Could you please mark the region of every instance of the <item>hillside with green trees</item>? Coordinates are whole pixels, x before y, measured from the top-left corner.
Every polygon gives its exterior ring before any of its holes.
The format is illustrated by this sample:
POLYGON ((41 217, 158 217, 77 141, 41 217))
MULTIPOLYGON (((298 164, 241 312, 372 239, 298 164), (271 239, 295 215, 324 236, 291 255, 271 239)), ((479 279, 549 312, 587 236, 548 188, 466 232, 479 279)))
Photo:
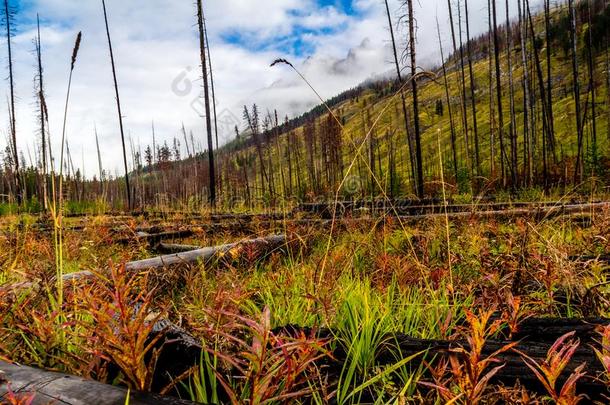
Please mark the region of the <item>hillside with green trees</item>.
MULTIPOLYGON (((548 44, 544 13, 529 16, 527 9, 521 10, 522 18, 497 28, 500 79, 496 80, 493 26, 489 34, 473 39, 455 52, 445 49, 442 54, 452 53, 443 66, 417 75, 423 170, 426 194, 438 194, 443 178, 449 190, 464 193, 478 193, 484 190, 571 187, 585 181, 607 184, 610 165, 610 81, 608 47, 608 32, 610 28, 610 7, 598 0, 589 11, 586 1, 576 7, 576 56, 580 122, 577 126, 569 11, 565 5, 549 11, 548 44), (498 82, 502 104, 502 127, 500 123, 498 103, 498 82)), ((407 196, 416 194, 414 177, 415 153, 410 153, 414 143, 413 98, 410 83, 400 86, 396 81, 381 81, 349 92, 296 121, 277 126, 276 115, 248 107, 246 139, 239 139, 224 148, 221 156, 222 190, 229 197, 253 198, 330 196, 347 176, 339 194, 353 197, 376 196, 407 196), (402 106, 402 95, 405 99, 407 124, 402 106)))

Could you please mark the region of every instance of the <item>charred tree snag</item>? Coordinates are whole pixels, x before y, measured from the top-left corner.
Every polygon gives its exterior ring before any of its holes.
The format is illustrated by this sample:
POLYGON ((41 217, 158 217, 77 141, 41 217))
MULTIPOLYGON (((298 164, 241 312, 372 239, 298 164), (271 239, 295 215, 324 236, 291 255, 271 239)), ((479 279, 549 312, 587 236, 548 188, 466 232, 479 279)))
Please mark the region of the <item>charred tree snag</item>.
POLYGON ((116 72, 114 56, 108 22, 108 18, 106 9, 105 0, 102 0, 102 4, 103 10, 108 44, 112 70, 118 115, 120 133, 121 137, 125 175, 126 195, 127 195, 128 211, 132 210, 134 207, 132 203, 132 198, 129 180, 129 172, 128 168, 125 141, 123 121, 123 115, 122 113, 116 72))
MULTIPOLYGON (((411 169, 411 176, 413 180, 416 178, 415 171, 415 164, 413 158, 413 147, 409 129, 409 122, 406 104, 406 98, 402 89, 401 90, 401 100, 403 116, 405 127, 405 133, 408 142, 409 154, 411 169)), ((398 55, 392 20, 389 7, 388 0, 385 0, 386 11, 388 19, 388 24, 391 36, 393 50, 394 62, 397 73, 397 79, 402 88, 403 80, 398 55)))
POLYGON ((200 56, 202 71, 204 94, 204 99, 206 115, 205 119, 206 123, 209 167, 209 198, 210 204, 214 209, 216 205, 216 181, 214 157, 214 145, 212 137, 212 130, 209 87, 207 62, 206 59, 206 47, 210 44, 206 44, 204 26, 204 19, 202 2, 201 0, 197 0, 197 13, 199 34, 200 56))
POLYGON ((418 89, 416 77, 417 75, 416 52, 415 41, 416 43, 415 32, 416 28, 415 24, 413 8, 413 0, 407 0, 409 32, 409 51, 411 67, 411 82, 413 97, 413 110, 414 118, 415 140, 415 153, 417 169, 416 171, 417 175, 417 195, 420 199, 424 197, 424 184, 423 169, 420 124, 418 98, 418 89))
POLYGON ((571 57, 572 63, 573 88, 575 107, 577 138, 577 147, 578 145, 574 175, 574 182, 576 183, 582 176, 581 164, 582 160, 583 138, 583 129, 581 125, 582 117, 581 113, 580 96, 579 70, 578 59, 577 41, 578 41, 576 30, 576 12, 574 2, 574 0, 569 0, 568 4, 570 20, 571 57))

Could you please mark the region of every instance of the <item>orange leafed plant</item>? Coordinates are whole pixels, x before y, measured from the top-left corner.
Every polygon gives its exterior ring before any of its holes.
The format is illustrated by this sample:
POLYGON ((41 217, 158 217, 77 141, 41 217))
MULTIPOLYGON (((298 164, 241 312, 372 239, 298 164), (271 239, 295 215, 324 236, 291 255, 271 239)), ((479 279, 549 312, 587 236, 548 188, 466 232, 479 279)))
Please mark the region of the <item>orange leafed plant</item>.
POLYGON ((439 368, 432 374, 436 374, 434 387, 444 400, 452 403, 461 400, 469 404, 477 404, 482 401, 490 381, 505 365, 499 365, 489 370, 490 365, 499 363, 497 356, 514 348, 518 342, 509 343, 487 356, 483 357, 483 352, 487 339, 498 331, 503 323, 500 319, 490 323, 490 319, 495 310, 481 311, 478 316, 470 311, 465 311, 467 321, 470 329, 464 333, 469 348, 462 347, 451 350, 454 354, 450 357, 449 362, 442 361, 439 368), (449 364, 451 371, 451 378, 442 381, 442 377, 449 364), (449 387, 453 382, 455 390, 449 387))
POLYGON ((125 271, 124 266, 112 267, 111 277, 108 283, 101 279, 97 279, 93 287, 85 290, 83 302, 86 310, 92 316, 92 322, 85 323, 92 353, 117 366, 121 371, 124 382, 131 388, 143 391, 149 391, 152 385, 156 363, 160 353, 159 341, 162 337, 162 333, 158 333, 151 338, 154 325, 163 316, 163 311, 153 315, 151 308, 154 288, 144 294, 146 281, 137 275, 129 278, 125 271))
POLYGON ((603 365, 607 381, 610 382, 610 325, 602 327, 599 333, 601 336, 601 342, 600 340, 601 348, 594 348, 596 354, 598 358, 603 365))
POLYGON ((585 397, 582 395, 576 395, 576 384, 579 379, 587 374, 583 371, 586 365, 585 362, 577 367, 564 383, 562 388, 558 391, 556 386, 559 378, 570 362, 581 342, 577 339, 572 339, 576 332, 570 332, 559 338, 548 351, 546 359, 541 363, 537 362, 529 356, 522 354, 525 363, 535 374, 553 400, 559 405, 569 405, 576 404, 585 397))

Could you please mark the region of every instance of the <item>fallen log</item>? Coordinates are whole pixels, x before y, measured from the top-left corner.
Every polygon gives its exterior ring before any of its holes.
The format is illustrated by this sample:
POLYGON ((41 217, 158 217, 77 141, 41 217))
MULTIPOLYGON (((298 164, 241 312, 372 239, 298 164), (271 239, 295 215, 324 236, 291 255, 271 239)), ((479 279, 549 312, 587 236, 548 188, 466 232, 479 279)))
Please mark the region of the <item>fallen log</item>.
POLYGON ((590 318, 586 319, 574 318, 528 318, 519 324, 518 329, 512 336, 512 340, 523 340, 527 341, 552 343, 562 336, 570 332, 575 332, 575 337, 579 339, 584 344, 590 344, 600 340, 601 336, 597 333, 599 328, 605 326, 610 325, 610 319, 606 318, 590 318))
POLYGON ((323 218, 331 219, 334 211, 339 217, 356 210, 369 210, 373 212, 381 211, 390 215, 407 216, 429 215, 449 213, 470 213, 474 214, 485 213, 492 213, 497 216, 499 211, 507 214, 511 212, 520 213, 528 212, 537 213, 541 211, 564 211, 573 212, 579 208, 583 210, 597 209, 601 206, 609 207, 608 203, 603 202, 589 203, 583 203, 529 202, 485 203, 461 204, 453 204, 448 201, 446 206, 441 200, 431 204, 421 204, 397 201, 392 203, 387 202, 383 205, 364 202, 338 202, 336 205, 332 203, 316 203, 299 205, 299 209, 303 211, 318 214, 323 218))
POLYGON ((149 243, 151 246, 159 243, 163 240, 172 239, 178 239, 187 238, 194 235, 195 232, 194 229, 181 229, 179 230, 169 231, 165 232, 153 233, 142 232, 140 231, 135 233, 135 238, 131 237, 122 238, 117 240, 117 243, 126 244, 133 242, 134 240, 139 241, 143 241, 149 243))
MULTIPOLYGON (((181 405, 193 404, 193 402, 170 397, 138 392, 128 392, 125 388, 108 385, 78 377, 60 373, 44 371, 29 367, 22 366, 0 361, 0 402, 8 401, 11 395, 26 399, 32 398, 31 404, 36 405, 58 404, 77 405, 124 405, 128 396, 130 405, 165 405, 176 404, 181 405)), ((30 403, 26 401, 21 403, 30 403)))
POLYGON ((200 249, 202 248, 199 246, 190 245, 174 244, 160 243, 157 245, 152 247, 152 250, 158 253, 165 254, 173 254, 187 252, 200 249))
MULTIPOLYGON (((547 394, 536 376, 526 365, 523 360, 523 354, 541 363, 557 338, 574 329, 581 343, 558 381, 559 388, 580 364, 586 364, 585 370, 587 375, 577 383, 577 392, 587 394, 590 400, 599 400, 610 393, 603 379, 598 378, 603 372, 603 367, 597 358, 593 349, 595 333, 595 326, 607 324, 607 319, 588 320, 548 318, 550 319, 533 319, 522 323, 521 335, 514 335, 512 340, 488 340, 482 351, 483 359, 509 344, 518 341, 514 350, 510 350, 495 356, 497 360, 492 367, 504 364, 503 368, 492 378, 491 383, 512 386, 518 381, 529 390, 543 395, 547 394), (545 336, 539 328, 547 327, 551 335, 545 336)), ((429 363, 450 356, 455 356, 463 362, 469 361, 457 349, 469 350, 468 342, 461 340, 432 340, 418 339, 402 334, 388 335, 377 351, 376 361, 379 366, 394 364, 401 359, 425 351, 423 356, 415 359, 413 365, 416 370, 424 359, 429 363)), ((200 343, 183 330, 168 322, 159 324, 159 328, 175 329, 174 334, 169 336, 175 346, 163 354, 179 365, 172 371, 176 373, 188 369, 192 356, 202 350, 200 343)), ((335 381, 339 376, 347 358, 346 353, 341 345, 337 345, 332 356, 319 360, 320 369, 326 371, 329 381, 335 381)), ((298 336, 302 333, 310 336, 312 329, 291 325, 276 329, 271 332, 277 335, 298 336)), ((322 329, 317 333, 320 338, 335 339, 337 335, 328 329, 322 329)), ((426 380, 431 377, 426 370, 422 379, 426 380)))
MULTIPOLYGON (((264 238, 260 238, 248 240, 212 247, 208 247, 186 252, 172 254, 136 261, 126 263, 125 270, 129 273, 134 273, 152 270, 158 270, 173 266, 182 265, 192 265, 201 262, 206 262, 213 258, 246 248, 264 249, 267 253, 272 250, 279 248, 286 243, 287 239, 285 235, 275 235, 264 238)), ((94 273, 86 271, 63 275, 64 281, 70 281, 92 277, 94 273)))

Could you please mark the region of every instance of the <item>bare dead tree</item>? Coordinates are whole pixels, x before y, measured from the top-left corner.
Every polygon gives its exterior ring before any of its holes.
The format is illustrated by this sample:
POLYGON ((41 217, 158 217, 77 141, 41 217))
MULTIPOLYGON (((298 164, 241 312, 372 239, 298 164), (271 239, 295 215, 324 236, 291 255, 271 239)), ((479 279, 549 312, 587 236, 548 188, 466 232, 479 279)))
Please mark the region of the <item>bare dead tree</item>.
POLYGON ((550 0, 545 0, 544 3, 545 25, 546 55, 547 80, 546 84, 547 86, 546 93, 547 99, 546 103, 547 107, 546 111, 547 117, 547 124, 548 128, 547 140, 550 152, 556 160, 555 143, 554 118, 552 90, 552 68, 551 45, 551 41, 550 34, 551 30, 550 21, 550 0))
POLYGON ((461 99, 463 115, 463 123, 465 146, 466 153, 465 154, 467 168, 472 172, 473 160, 471 156, 471 152, 470 143, 467 100, 466 81, 464 54, 464 47, 462 35, 462 25, 461 4, 459 0, 457 6, 458 16, 458 25, 459 47, 460 68, 461 78, 460 82, 462 95, 461 99))
MULTIPOLYGON (((254 139, 257 152, 259 158, 261 183, 261 190, 264 191, 265 185, 265 181, 269 186, 269 178, 267 174, 260 136, 259 113, 255 103, 252 108, 252 113, 249 112, 247 107, 244 105, 244 118, 252 134, 253 139, 254 139)), ((269 192, 271 193, 271 188, 269 188, 269 192)))
POLYGON ((591 2, 587 3, 588 18, 587 39, 586 51, 587 56, 589 80, 589 89, 591 96, 591 131, 592 135, 591 144, 591 156, 594 169, 597 165, 598 156, 597 141, 597 121, 596 117, 597 113, 596 106, 596 96, 595 73, 592 27, 592 20, 591 9, 593 5, 591 2))
POLYGON ((546 190, 549 186, 548 181, 548 154, 547 149, 553 149, 550 145, 552 142, 550 132, 551 120, 549 114, 548 103, 542 70, 539 54, 540 48, 535 33, 533 20, 531 12, 529 0, 525 0, 525 6, 529 23, 531 41, 533 50, 534 62, 537 79, 542 107, 542 121, 543 125, 542 148, 543 178, 543 183, 546 190))
POLYGON ((579 68, 577 56, 577 44, 576 21, 576 13, 574 5, 574 0, 569 0, 568 3, 570 23, 571 57, 572 63, 573 89, 575 104, 577 139, 578 145, 574 175, 575 184, 582 175, 581 164, 581 159, 583 144, 583 129, 581 126, 582 115, 581 117, 580 93, 579 72, 579 68))
POLYGON ((22 193, 19 174, 20 173, 19 164, 19 160, 17 144, 16 129, 15 96, 13 63, 12 46, 12 36, 11 25, 13 17, 13 12, 9 5, 9 0, 4 0, 4 20, 6 31, 6 36, 8 55, 9 81, 10 98, 9 111, 10 125, 14 167, 15 171, 15 192, 18 203, 20 204, 22 200, 22 193))
POLYGON ((527 185, 533 186, 533 143, 532 143, 534 126, 531 126, 529 113, 531 108, 530 103, 531 99, 530 90, 530 83, 526 40, 527 32, 527 25, 525 15, 521 3, 522 0, 517 0, 518 7, 520 40, 523 75, 522 82, 523 87, 524 129, 524 172, 527 185))
POLYGON ((452 150, 454 175, 457 182, 458 174, 458 164, 456 146, 456 137, 454 125, 452 106, 450 97, 448 80, 447 75, 447 71, 445 63, 444 53, 442 44, 440 27, 437 15, 436 19, 437 31, 441 58, 441 62, 443 73, 444 84, 446 101, 447 102, 450 125, 451 146, 452 150))
POLYGON ((470 84, 471 105, 473 118, 474 144, 476 169, 476 173, 480 175, 481 173, 481 168, 479 144, 479 138, 477 117, 476 96, 475 90, 476 86, 472 57, 469 16, 468 5, 468 0, 465 0, 466 35, 467 37, 467 56, 469 68, 470 84))
POLYGON ((37 35, 35 43, 37 62, 38 72, 37 76, 38 82, 37 96, 39 104, 41 143, 42 167, 43 209, 46 211, 48 207, 48 194, 47 171, 47 146, 45 122, 45 117, 47 113, 47 109, 45 100, 43 75, 41 43, 40 24, 40 19, 37 13, 37 35))
MULTIPOLYGON (((413 157, 413 143, 410 135, 409 124, 406 102, 406 98, 403 91, 401 89, 401 100, 403 116, 405 127, 405 133, 408 143, 411 172, 411 177, 414 181, 416 177, 415 170, 415 163, 413 157)), ((397 49, 393 25, 388 0, 385 0, 386 11, 388 19, 388 26, 390 31, 392 43, 392 47, 398 83, 402 89, 403 80, 397 49)))
POLYGON ((506 0, 505 4, 506 18, 506 36, 507 40, 506 44, 507 66, 509 84, 508 89, 509 93, 510 119, 510 126, 511 156, 509 168, 510 169, 512 188, 517 187, 517 161, 518 157, 517 148, 517 131, 515 105, 513 71, 512 58, 512 32, 510 19, 509 0, 506 0))
POLYGON ((209 187, 210 189, 209 200, 212 207, 216 207, 216 182, 214 156, 214 146, 212 136, 211 112, 210 105, 210 99, 206 58, 206 45, 204 27, 204 16, 202 4, 202 0, 197 0, 197 7, 200 47, 200 55, 204 87, 204 100, 205 106, 208 150, 209 170, 209 187))
POLYGON ((492 11, 491 0, 488 0, 488 46, 489 50, 488 55, 488 66, 489 88, 489 108, 490 112, 489 116, 490 136, 490 173, 492 178, 495 178, 496 171, 495 168, 495 138, 494 125, 495 121, 494 98, 493 85, 494 87, 494 80, 493 76, 494 74, 492 52, 493 47, 494 49, 492 22, 492 11))
POLYGON ((417 172, 417 194, 419 198, 424 198, 424 181, 422 155, 420 122, 419 118, 418 87, 416 77, 417 73, 416 52, 416 36, 415 38, 416 25, 413 8, 413 0, 406 0, 408 12, 409 40, 409 46, 411 77, 411 83, 413 98, 413 106, 415 137, 415 149, 417 172))
POLYGON ((498 128, 500 147, 501 177, 503 185, 506 186, 506 175, 504 162, 506 157, 506 153, 504 145, 504 123, 502 103, 501 66, 500 68, 499 41, 497 21, 496 0, 491 0, 493 21, 493 35, 494 49, 496 89, 498 117, 498 128))
POLYGON ((114 85, 117 107, 119 126, 121 137, 123 156, 124 169, 126 192, 127 196, 128 210, 134 208, 132 204, 132 195, 129 181, 129 177, 125 139, 123 121, 120 98, 117 79, 115 63, 109 27, 107 12, 105 2, 105 0, 102 0, 102 5, 104 14, 104 18, 107 37, 112 70, 114 85))
POLYGON ((212 101, 214 121, 214 130, 216 145, 216 149, 220 148, 219 147, 218 132, 217 120, 216 103, 215 89, 212 64, 209 42, 207 32, 206 20, 205 17, 203 21, 204 29, 204 34, 207 53, 207 58, 209 70, 212 101))

